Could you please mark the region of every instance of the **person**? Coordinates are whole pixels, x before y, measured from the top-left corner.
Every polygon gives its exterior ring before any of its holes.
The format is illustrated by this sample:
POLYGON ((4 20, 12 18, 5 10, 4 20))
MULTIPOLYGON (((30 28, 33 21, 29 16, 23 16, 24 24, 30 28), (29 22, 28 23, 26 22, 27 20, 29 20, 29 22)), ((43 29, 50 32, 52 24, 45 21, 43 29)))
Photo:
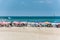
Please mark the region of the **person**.
POLYGON ((11 21, 10 26, 12 27, 13 26, 11 21))
POLYGON ((60 24, 59 24, 55 26, 58 28, 60 28, 60 24))

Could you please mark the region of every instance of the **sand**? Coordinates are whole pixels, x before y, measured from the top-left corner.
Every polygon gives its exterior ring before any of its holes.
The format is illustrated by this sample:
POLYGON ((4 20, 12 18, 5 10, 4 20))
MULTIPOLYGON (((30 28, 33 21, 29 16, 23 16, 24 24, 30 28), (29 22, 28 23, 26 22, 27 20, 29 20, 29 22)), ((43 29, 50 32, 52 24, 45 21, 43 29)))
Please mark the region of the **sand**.
POLYGON ((60 40, 60 28, 52 28, 42 27, 38 28, 40 27, 8 27, 10 28, 5 27, 1 27, 0 30, 0 40, 60 40))

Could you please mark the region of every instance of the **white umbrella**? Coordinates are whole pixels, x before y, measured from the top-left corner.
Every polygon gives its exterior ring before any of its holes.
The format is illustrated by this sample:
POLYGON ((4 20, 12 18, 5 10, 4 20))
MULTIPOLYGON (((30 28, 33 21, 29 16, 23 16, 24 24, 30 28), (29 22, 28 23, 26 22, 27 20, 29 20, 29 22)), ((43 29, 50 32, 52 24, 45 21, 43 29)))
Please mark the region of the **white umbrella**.
POLYGON ((23 23, 28 23, 26 22, 20 22, 23 23))

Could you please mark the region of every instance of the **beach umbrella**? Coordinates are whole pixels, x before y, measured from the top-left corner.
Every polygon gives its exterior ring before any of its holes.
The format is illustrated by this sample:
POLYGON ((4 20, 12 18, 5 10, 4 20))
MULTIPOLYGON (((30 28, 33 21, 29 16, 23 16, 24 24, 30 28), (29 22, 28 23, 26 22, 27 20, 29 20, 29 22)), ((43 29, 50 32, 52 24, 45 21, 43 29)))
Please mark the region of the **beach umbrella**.
POLYGON ((6 23, 10 23, 12 22, 8 22, 6 23))
POLYGON ((31 24, 36 24, 33 22, 31 22, 31 24))
POLYGON ((43 24, 43 22, 39 22, 38 24, 43 24))
POLYGON ((28 22, 28 25, 33 26, 35 26, 35 22, 28 22))
POLYGON ((12 22, 15 24, 20 24, 20 22, 12 22))
POLYGON ((10 23, 7 22, 2 22, 3 25, 8 24, 10 23))
POLYGON ((29 24, 30 26, 34 24, 33 22, 28 22, 28 26, 29 24))
POLYGON ((44 22, 44 24, 51 24, 51 22, 44 22))
POLYGON ((27 24, 27 22, 19 22, 22 23, 27 24))
POLYGON ((31 24, 31 22, 28 22, 28 24, 31 24))
POLYGON ((51 24, 51 22, 43 22, 43 25, 46 26, 49 24, 51 24))
POLYGON ((0 22, 1 25, 3 23, 1 22, 0 22))
POLYGON ((28 22, 28 24, 32 24, 30 25, 37 24, 34 22, 28 22))
POLYGON ((5 26, 6 24, 6 26, 10 24, 10 22, 0 22, 0 26, 1 25, 5 26))
POLYGON ((52 25, 56 25, 60 24, 60 23, 52 23, 52 25))
POLYGON ((6 22, 0 22, 1 25, 8 25, 10 23, 6 22))

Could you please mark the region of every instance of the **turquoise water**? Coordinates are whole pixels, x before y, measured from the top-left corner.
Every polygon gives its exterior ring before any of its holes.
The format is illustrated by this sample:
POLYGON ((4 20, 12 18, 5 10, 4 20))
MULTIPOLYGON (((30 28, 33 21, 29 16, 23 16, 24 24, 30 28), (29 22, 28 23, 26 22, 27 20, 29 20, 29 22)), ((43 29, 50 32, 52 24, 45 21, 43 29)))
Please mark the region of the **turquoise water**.
POLYGON ((47 22, 45 21, 52 22, 60 22, 60 17, 48 16, 0 16, 0 21, 3 21, 1 20, 6 21, 10 21, 8 22, 14 21, 18 21, 23 22, 21 21, 28 22, 47 22))

